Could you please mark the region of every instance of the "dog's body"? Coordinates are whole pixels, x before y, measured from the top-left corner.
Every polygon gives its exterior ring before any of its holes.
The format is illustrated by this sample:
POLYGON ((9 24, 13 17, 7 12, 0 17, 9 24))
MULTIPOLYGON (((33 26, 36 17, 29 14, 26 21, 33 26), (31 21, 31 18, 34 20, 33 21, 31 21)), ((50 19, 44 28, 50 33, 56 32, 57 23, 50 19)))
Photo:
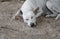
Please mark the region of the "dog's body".
MULTIPOLYGON (((51 0, 26 0, 22 6, 21 9, 18 10, 18 12, 15 14, 15 17, 16 15, 19 15, 20 11, 21 10, 23 14, 21 15, 22 16, 25 23, 27 23, 29 26, 31 26, 31 27, 33 26, 36 25, 36 19, 38 16, 41 16, 42 13, 47 10, 42 10, 45 9, 46 7, 53 12, 53 14, 49 15, 46 16, 46 17, 50 17, 51 16, 53 17, 53 16, 56 16, 56 14, 55 13, 54 10, 51 9, 53 5, 54 6, 55 3, 51 4, 51 2, 50 2, 51 0), (36 13, 35 13, 36 12, 36 13)), ((54 8, 54 7, 53 7, 54 8)), ((60 12, 60 11, 59 11, 60 12)), ((46 13, 46 12, 45 12, 46 13)), ((60 15, 59 15, 60 16, 60 15)), ((56 19, 57 19, 57 18, 56 19)))
POLYGON ((57 20, 60 16, 60 0, 49 0, 46 4, 47 8, 54 14, 47 15, 46 17, 57 17, 55 19, 57 20))

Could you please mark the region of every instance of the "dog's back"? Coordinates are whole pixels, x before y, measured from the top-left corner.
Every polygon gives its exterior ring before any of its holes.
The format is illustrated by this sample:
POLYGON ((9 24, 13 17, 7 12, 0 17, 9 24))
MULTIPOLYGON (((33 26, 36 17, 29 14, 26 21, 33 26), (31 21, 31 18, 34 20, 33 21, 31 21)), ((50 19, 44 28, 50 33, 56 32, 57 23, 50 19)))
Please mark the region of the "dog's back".
POLYGON ((24 13, 29 11, 32 10, 37 7, 42 8, 45 6, 46 2, 46 0, 26 0, 22 6, 21 9, 23 12, 24 13))

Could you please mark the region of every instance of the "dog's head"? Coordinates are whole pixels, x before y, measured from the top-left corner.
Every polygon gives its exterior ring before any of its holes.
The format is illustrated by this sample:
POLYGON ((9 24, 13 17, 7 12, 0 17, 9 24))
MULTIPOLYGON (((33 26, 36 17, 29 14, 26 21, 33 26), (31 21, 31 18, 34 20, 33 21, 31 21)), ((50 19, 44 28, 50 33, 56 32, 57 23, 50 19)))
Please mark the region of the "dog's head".
POLYGON ((28 24, 29 26, 34 27, 36 24, 36 18, 34 13, 32 12, 28 12, 27 14, 23 14, 23 18, 24 22, 28 24))
POLYGON ((27 24, 28 24, 28 26, 34 27, 36 24, 36 14, 39 9, 40 8, 37 8, 32 11, 26 12, 28 13, 24 13, 22 12, 24 11, 20 11, 24 14, 21 14, 23 15, 19 17, 22 17, 24 22, 27 24))

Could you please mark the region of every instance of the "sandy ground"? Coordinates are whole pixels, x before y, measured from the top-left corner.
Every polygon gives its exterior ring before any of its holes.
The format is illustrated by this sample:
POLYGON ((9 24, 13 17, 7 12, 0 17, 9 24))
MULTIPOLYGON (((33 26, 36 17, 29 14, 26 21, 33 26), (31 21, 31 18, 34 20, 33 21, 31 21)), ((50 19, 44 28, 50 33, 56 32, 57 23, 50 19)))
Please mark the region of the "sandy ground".
POLYGON ((15 20, 14 20, 11 22, 10 23, 11 18, 17 11, 20 7, 21 7, 22 3, 12 2, 3 2, 1 3, 0 4, 0 39, 60 39, 60 20, 54 20, 54 18, 49 18, 41 17, 38 19, 37 20, 38 23, 36 27, 32 28, 27 26, 27 25, 22 22, 15 20))

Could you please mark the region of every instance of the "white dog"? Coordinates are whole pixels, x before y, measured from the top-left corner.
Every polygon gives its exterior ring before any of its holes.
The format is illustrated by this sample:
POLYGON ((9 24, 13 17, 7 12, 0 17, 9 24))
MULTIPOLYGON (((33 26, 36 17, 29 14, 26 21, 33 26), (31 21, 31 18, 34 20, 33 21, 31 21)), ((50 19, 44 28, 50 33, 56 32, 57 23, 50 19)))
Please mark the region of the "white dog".
MULTIPOLYGON (((15 14, 13 18, 17 17, 18 18, 23 18, 24 22, 28 24, 29 26, 34 27, 36 24, 36 18, 40 16, 41 16, 41 14, 45 11, 43 10, 47 5, 48 10, 49 8, 53 13, 53 9, 52 11, 51 9, 52 5, 50 1, 46 0, 26 0, 22 6, 21 9, 18 10, 16 14, 15 14)), ((56 16, 55 12, 54 14, 48 15, 45 17, 56 16)))

